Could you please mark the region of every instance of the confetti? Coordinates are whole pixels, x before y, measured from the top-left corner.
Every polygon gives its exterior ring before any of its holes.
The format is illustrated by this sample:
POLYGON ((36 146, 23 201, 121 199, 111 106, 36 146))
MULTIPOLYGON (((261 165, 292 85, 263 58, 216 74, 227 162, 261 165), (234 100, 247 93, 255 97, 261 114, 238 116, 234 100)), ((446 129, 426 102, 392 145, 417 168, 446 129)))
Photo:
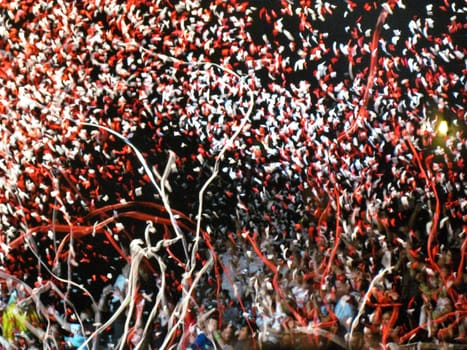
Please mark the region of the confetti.
MULTIPOLYGON (((126 3, 110 0, 76 2, 15 0, 0 4, 0 279, 5 282, 7 295, 18 295, 12 305, 34 301, 38 320, 30 319, 31 340, 52 348, 60 342, 44 324, 56 325, 87 345, 98 346, 108 336, 115 347, 143 348, 157 321, 167 328, 157 348, 188 348, 192 334, 214 306, 219 312, 219 326, 226 317, 235 323, 246 322, 252 331, 258 326, 258 339, 268 339, 267 329, 277 323, 282 334, 294 328, 297 342, 344 344, 347 338, 357 343, 365 331, 372 346, 419 341, 465 343, 465 274, 467 205, 465 200, 466 116, 464 25, 462 19, 467 9, 458 2, 354 1, 133 1, 126 3), (350 307, 351 322, 343 321, 336 305, 350 307), (306 288, 310 300, 304 301, 292 292, 306 288), (111 316, 103 313, 104 306, 115 310, 111 316), (108 329, 121 329, 117 338, 108 329), (86 311, 95 322, 85 322, 86 311)), ((13 341, 13 330, 3 331, 8 341, 13 341)))

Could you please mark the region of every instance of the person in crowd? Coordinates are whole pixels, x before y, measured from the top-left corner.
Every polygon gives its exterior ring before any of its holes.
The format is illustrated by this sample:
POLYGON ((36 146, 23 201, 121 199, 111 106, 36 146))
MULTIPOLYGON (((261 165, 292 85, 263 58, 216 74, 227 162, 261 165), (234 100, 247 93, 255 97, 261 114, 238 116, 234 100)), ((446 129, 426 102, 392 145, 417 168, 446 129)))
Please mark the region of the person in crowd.
POLYGON ((353 296, 348 294, 344 294, 346 295, 341 296, 338 301, 335 307, 334 312, 339 321, 339 323, 342 328, 344 333, 348 332, 351 326, 353 318, 355 315, 355 307, 353 299, 353 296))
POLYGON ((214 333, 214 339, 216 346, 217 350, 233 350, 234 344, 235 344, 234 339, 235 328, 232 322, 228 322, 228 323, 223 324, 221 330, 216 330, 214 333))
POLYGON ((235 345, 234 350, 253 350, 256 348, 255 329, 255 325, 251 322, 243 322, 237 331, 237 341, 235 345))
POLYGON ((67 349, 86 349, 82 347, 86 339, 80 324, 78 323, 71 323, 70 325, 70 329, 71 333, 70 336, 67 336, 64 338, 67 349))
POLYGON ((154 323, 154 324, 151 337, 151 348, 154 350, 159 350, 162 345, 167 334, 168 330, 167 323, 162 321, 158 319, 154 323))
MULTIPOLYGON (((125 293, 127 292, 128 280, 129 275, 130 271, 130 265, 126 264, 122 269, 120 273, 117 277, 113 285, 113 290, 112 297, 110 301, 109 309, 110 315, 116 312, 120 306, 125 297, 125 293)), ((125 315, 122 313, 112 325, 112 337, 115 344, 118 342, 119 337, 123 334, 124 328, 125 319, 125 315)))
POLYGON ((209 312, 206 316, 203 315, 199 321, 200 330, 199 330, 194 341, 190 346, 191 350, 215 350, 214 339, 214 335, 217 330, 217 326, 218 318, 217 312, 209 312), (207 319, 203 320, 204 316, 207 319))
POLYGON ((35 350, 39 349, 36 345, 34 339, 28 336, 27 332, 20 332, 15 335, 15 339, 9 347, 9 348, 17 350, 35 350))

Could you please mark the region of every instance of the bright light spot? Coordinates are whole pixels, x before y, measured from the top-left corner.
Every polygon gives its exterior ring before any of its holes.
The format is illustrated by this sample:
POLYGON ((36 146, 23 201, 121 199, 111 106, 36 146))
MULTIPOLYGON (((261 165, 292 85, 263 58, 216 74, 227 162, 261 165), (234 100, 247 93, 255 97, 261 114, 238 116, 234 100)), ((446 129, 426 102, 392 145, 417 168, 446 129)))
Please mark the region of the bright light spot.
POLYGON ((442 135, 446 135, 448 131, 448 123, 444 120, 440 122, 438 128, 438 132, 442 135))

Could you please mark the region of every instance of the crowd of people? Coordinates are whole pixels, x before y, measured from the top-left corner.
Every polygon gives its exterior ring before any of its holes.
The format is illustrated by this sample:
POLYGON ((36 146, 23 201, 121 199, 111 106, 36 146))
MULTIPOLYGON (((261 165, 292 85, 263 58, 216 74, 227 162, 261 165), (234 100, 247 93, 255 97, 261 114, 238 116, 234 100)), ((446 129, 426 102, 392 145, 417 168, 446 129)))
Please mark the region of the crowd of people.
POLYGON ((157 349, 179 342, 186 347, 230 345, 239 348, 246 341, 272 348, 310 344, 368 349, 416 341, 465 343, 466 225, 465 58, 462 16, 467 11, 456 2, 384 1, 195 1, 34 1, 13 0, 0 4, 0 256, 3 293, 2 326, 4 347, 31 348, 45 343, 52 348, 91 346, 136 346, 140 342, 157 349), (203 187, 215 171, 215 180, 203 187), (449 130, 439 131, 443 121, 449 130), (230 343, 228 334, 238 334, 230 343))
MULTIPOLYGON (((344 254, 350 248, 342 244, 331 262, 329 271, 316 265, 321 259, 319 247, 306 249, 290 244, 290 252, 283 254, 277 249, 278 256, 267 258, 277 264, 277 272, 270 269, 258 255, 248 255, 249 247, 248 241, 226 244, 225 249, 218 251, 220 275, 215 275, 215 268, 202 275, 183 321, 178 325, 173 322, 175 306, 180 294, 168 271, 166 277, 170 284, 163 292, 163 304, 155 316, 150 316, 161 289, 159 274, 150 275, 144 264, 139 267, 136 292, 131 295, 131 302, 120 310, 130 291, 130 265, 125 265, 120 274, 104 288, 96 305, 87 307, 71 304, 59 288, 49 281, 31 288, 19 280, 4 280, 2 299, 2 346, 6 349, 31 349, 48 343, 54 349, 82 349, 86 348, 113 349, 124 343, 124 348, 133 348, 156 349, 175 344, 187 349, 307 349, 311 346, 320 349, 379 349, 383 346, 390 349, 406 343, 455 344, 466 345, 467 314, 464 277, 456 279, 456 259, 449 250, 439 252, 436 262, 442 272, 436 273, 420 258, 415 255, 414 237, 407 232, 407 247, 387 247, 375 237, 366 237, 362 244, 368 243, 367 249, 356 249, 356 253, 368 252, 360 259, 344 254), (94 333, 100 326, 113 318, 101 333, 94 333)), ((201 248, 200 253, 209 253, 201 248)))

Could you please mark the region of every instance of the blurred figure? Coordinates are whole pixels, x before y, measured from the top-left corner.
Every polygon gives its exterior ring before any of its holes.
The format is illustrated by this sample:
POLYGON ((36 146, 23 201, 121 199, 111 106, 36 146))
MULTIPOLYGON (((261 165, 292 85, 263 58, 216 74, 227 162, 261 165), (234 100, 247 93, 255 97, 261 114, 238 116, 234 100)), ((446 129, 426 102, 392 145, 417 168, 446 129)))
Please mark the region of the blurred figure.
MULTIPOLYGON (((127 292, 128 285, 128 281, 130 270, 130 265, 126 264, 122 269, 120 273, 117 277, 113 285, 112 292, 112 296, 110 300, 109 309, 110 314, 113 315, 119 308, 124 299, 127 292)), ((124 328, 126 316, 122 312, 112 325, 112 343, 117 344, 121 336, 124 332, 124 328)))
MULTIPOLYGON (((84 349, 83 345, 86 339, 86 338, 83 333, 82 326, 78 323, 71 323, 70 326, 70 336, 63 337, 66 343, 66 348, 69 349, 84 349)), ((87 347, 84 348, 87 349, 87 347)))
POLYGON ((216 349, 213 339, 214 339, 214 335, 217 330, 217 318, 218 314, 216 312, 212 312, 206 320, 200 320, 199 324, 200 324, 201 329, 198 333, 194 341, 189 348, 192 350, 212 350, 216 349))
POLYGON ((335 314, 339 321, 341 328, 343 328, 343 335, 350 330, 351 325, 353 318, 355 315, 355 304, 352 295, 346 294, 339 298, 334 310, 335 314))
POLYGON ((256 349, 256 344, 254 340, 255 331, 253 327, 253 326, 246 323, 245 323, 240 326, 240 327, 237 332, 237 341, 235 345, 234 350, 251 350, 256 349))
POLYGON ((223 326, 221 330, 214 333, 214 339, 216 344, 216 348, 219 350, 233 350, 235 342, 234 341, 235 329, 232 323, 233 322, 229 322, 223 326))

